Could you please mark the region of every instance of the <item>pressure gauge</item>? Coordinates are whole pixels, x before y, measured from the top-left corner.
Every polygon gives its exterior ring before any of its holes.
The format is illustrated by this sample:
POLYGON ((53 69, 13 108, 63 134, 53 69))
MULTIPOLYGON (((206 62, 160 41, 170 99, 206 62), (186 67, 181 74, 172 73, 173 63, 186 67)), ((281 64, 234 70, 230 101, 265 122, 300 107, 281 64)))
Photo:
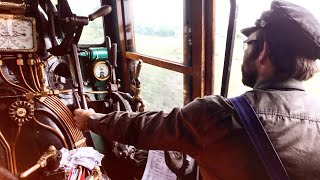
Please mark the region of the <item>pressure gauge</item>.
POLYGON ((0 52, 35 52, 37 49, 36 38, 35 19, 31 17, 27 17, 14 15, 0 15, 0 52))
POLYGON ((107 62, 103 61, 98 61, 94 63, 93 68, 93 73, 94 77, 100 81, 104 81, 108 79, 110 76, 110 66, 107 62))

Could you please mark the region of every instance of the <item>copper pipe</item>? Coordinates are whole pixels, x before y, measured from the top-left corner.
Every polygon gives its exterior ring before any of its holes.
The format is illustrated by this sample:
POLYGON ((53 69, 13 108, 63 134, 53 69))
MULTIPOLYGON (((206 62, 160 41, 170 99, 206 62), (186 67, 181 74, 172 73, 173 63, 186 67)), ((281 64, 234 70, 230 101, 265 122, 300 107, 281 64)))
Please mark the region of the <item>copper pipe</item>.
POLYGON ((41 61, 39 57, 37 56, 39 55, 33 54, 34 60, 35 58, 36 63, 34 67, 35 74, 34 72, 35 76, 35 78, 37 85, 38 88, 41 89, 40 80, 39 81, 38 71, 37 67, 40 62, 41 64, 41 61))
POLYGON ((68 118, 64 119, 62 119, 63 122, 69 126, 70 130, 71 131, 73 132, 72 137, 73 137, 75 142, 80 140, 84 137, 81 131, 77 129, 74 123, 73 118, 72 112, 62 103, 60 99, 59 99, 55 96, 50 96, 45 100, 52 104, 59 106, 59 108, 63 110, 64 112, 64 114, 66 114, 68 118))
POLYGON ((39 78, 38 73, 37 66, 38 65, 34 66, 34 68, 35 74, 34 72, 35 76, 35 80, 37 85, 37 88, 41 89, 40 81, 39 78))
MULTIPOLYGON (((63 114, 59 109, 60 108, 56 108, 55 104, 47 101, 45 101, 45 103, 53 112, 57 114, 60 119, 64 122, 64 118, 65 120, 66 118, 63 114)), ((70 133, 71 134, 75 133, 72 131, 73 129, 70 125, 70 124, 65 123, 70 133)))
POLYGON ((67 127, 70 133, 72 138, 73 138, 74 142, 78 142, 80 140, 84 138, 84 137, 81 131, 76 128, 74 123, 73 120, 72 112, 62 103, 60 99, 59 99, 55 96, 50 96, 46 98, 46 99, 43 103, 50 108, 53 112, 57 114, 58 116, 67 127))
POLYGON ((34 116, 33 119, 39 126, 40 126, 52 132, 60 139, 63 144, 65 148, 69 149, 69 148, 64 138, 64 137, 61 136, 60 133, 51 127, 38 121, 34 116))
POLYGON ((15 57, 6 57, 2 58, 2 60, 15 60, 17 58, 15 57))
POLYGON ((13 163, 13 167, 14 175, 17 175, 18 174, 16 162, 16 154, 15 150, 16 144, 20 135, 21 131, 21 126, 18 126, 18 127, 15 138, 14 139, 12 143, 11 144, 12 159, 13 163))
POLYGON ((21 86, 15 84, 11 82, 4 76, 1 66, 0 67, 0 75, 3 80, 8 84, 14 87, 23 92, 28 92, 30 91, 21 86))
MULTIPOLYGON (((73 128, 77 130, 77 129, 74 123, 73 119, 73 115, 71 111, 62 103, 61 103, 60 99, 56 98, 58 97, 53 96, 52 95, 53 99, 49 99, 56 103, 63 111, 64 109, 65 115, 66 113, 68 117, 69 118, 65 120, 67 120, 69 124, 71 124, 73 128)), ((80 133, 81 133, 80 129, 79 132, 80 133)))
POLYGON ((20 74, 24 83, 27 87, 27 89, 28 87, 30 91, 31 90, 33 92, 35 92, 35 90, 29 86, 29 85, 26 80, 22 69, 22 65, 18 65, 19 67, 20 74))
MULTIPOLYGON (((38 80, 39 84, 40 83, 39 86, 41 90, 41 91, 45 91, 47 90, 46 87, 46 82, 42 82, 43 79, 45 79, 44 65, 41 60, 39 56, 37 54, 33 54, 34 57, 36 61, 37 66, 40 68, 40 74, 41 78, 42 78, 40 82, 39 82, 39 77, 36 76, 36 77, 38 80)), ((48 57, 51 58, 51 56, 48 57)))
POLYGON ((71 119, 73 119, 72 112, 62 103, 61 103, 60 99, 59 99, 55 96, 51 96, 49 97, 45 100, 50 101, 54 103, 59 106, 63 111, 64 109, 65 114, 71 119))
POLYGON ((85 137, 83 138, 78 141, 74 143, 75 147, 83 147, 82 144, 83 146, 86 142, 86 138, 85 137))
MULTIPOLYGON (((56 105, 56 104, 46 100, 45 102, 46 106, 47 104, 49 108, 50 107, 51 110, 58 115, 58 117, 62 120, 67 118, 65 114, 64 116, 64 114, 56 105)), ((68 126, 68 130, 69 129, 71 128, 69 124, 65 124, 68 126)))
POLYGON ((21 98, 26 96, 22 95, 10 95, 8 96, 0 96, 0 99, 15 98, 21 98))
POLYGON ((69 126, 67 127, 71 129, 69 130, 73 130, 74 128, 72 124, 69 119, 70 119, 70 116, 62 109, 64 108, 61 108, 60 104, 55 101, 53 101, 49 99, 50 100, 46 100, 46 102, 52 106, 54 105, 58 106, 57 109, 59 110, 60 114, 60 115, 64 115, 63 118, 60 119, 67 125, 69 126))
POLYGON ((10 172, 13 173, 14 173, 13 170, 14 169, 13 166, 13 161, 11 152, 11 148, 9 144, 6 140, 2 133, 1 132, 0 130, 0 141, 4 148, 5 149, 6 157, 8 157, 7 161, 7 165, 10 172))
POLYGON ((40 92, 40 88, 38 88, 35 77, 34 78, 34 73, 31 65, 29 65, 30 73, 31 71, 31 76, 33 81, 34 87, 35 87, 37 92, 40 92))
POLYGON ((41 91, 45 92, 48 91, 46 84, 46 79, 45 68, 44 63, 40 62, 42 63, 39 63, 39 67, 38 65, 40 72, 40 79, 41 77, 40 82, 41 91))
POLYGON ((17 9, 25 11, 26 7, 24 6, 26 6, 24 2, 23 3, 19 3, 5 2, 0 2, 0 5, 3 7, 10 9, 17 9))

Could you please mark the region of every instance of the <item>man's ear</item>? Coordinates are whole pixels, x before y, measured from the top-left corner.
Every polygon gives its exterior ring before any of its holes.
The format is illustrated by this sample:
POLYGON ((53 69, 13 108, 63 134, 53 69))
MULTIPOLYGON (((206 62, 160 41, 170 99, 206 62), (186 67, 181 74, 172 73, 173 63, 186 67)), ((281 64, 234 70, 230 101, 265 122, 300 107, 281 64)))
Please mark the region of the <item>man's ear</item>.
POLYGON ((269 55, 269 50, 268 46, 266 42, 264 42, 263 47, 260 53, 258 58, 257 63, 258 79, 263 79, 271 77, 273 74, 273 68, 269 55))
POLYGON ((259 61, 263 61, 263 60, 267 59, 268 55, 268 50, 269 52, 268 46, 266 42, 264 42, 263 47, 259 55, 258 59, 259 61))

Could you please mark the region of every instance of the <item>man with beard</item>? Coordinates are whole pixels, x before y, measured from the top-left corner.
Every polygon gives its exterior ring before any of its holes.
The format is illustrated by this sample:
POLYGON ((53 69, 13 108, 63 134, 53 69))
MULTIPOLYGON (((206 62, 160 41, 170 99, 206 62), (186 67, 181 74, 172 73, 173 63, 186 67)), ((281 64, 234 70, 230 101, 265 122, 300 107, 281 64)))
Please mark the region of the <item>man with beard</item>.
MULTIPOLYGON (((287 172, 291 179, 319 179, 320 173, 320 130, 320 103, 303 90, 302 82, 312 77, 317 71, 316 61, 320 56, 320 23, 311 13, 302 7, 282 0, 272 1, 270 10, 264 12, 256 22, 254 27, 243 29, 242 33, 248 37, 245 42, 247 46, 245 50, 242 67, 243 83, 254 89, 243 94, 258 116, 266 131, 287 172)), ((200 167, 200 172, 204 180, 225 179, 229 180, 238 179, 269 179, 268 175, 234 108, 228 99, 217 95, 197 99, 183 107, 173 109, 170 113, 156 112, 129 113, 125 112, 115 112, 105 115, 96 113, 92 110, 76 110, 74 119, 77 127, 82 130, 91 130, 107 139, 133 145, 141 149, 173 150, 183 152, 192 156, 200 167)))

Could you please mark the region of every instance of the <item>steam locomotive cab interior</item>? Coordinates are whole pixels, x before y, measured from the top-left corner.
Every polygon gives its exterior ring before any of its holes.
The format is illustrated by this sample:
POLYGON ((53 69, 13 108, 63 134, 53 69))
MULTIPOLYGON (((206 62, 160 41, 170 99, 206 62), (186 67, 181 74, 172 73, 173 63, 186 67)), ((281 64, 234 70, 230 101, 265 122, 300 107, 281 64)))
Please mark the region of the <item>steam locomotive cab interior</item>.
MULTIPOLYGON (((237 5, 235 0, 225 2, 198 0, 164 1, 132 0, 92 0, 88 1, 68 0, 5 0, 0 3, 0 166, 18 179, 65 179, 65 172, 58 170, 58 156, 54 153, 61 148, 72 149, 89 146, 106 155, 102 164, 102 168, 112 180, 121 179, 141 179, 146 162, 148 151, 115 142, 109 142, 91 132, 82 132, 76 128, 73 122, 73 110, 77 108, 93 108, 96 112, 107 113, 120 110, 125 111, 166 110, 186 104, 195 98, 213 94, 228 96, 229 82, 240 77, 239 72, 241 60, 237 60, 239 45, 235 40, 243 38, 236 33, 237 5), (123 150, 134 152, 135 156, 130 158, 119 153, 123 150), (231 59, 236 65, 231 68, 231 59), (239 73, 232 76, 231 72, 239 73)), ((168 152, 167 158, 174 154, 176 159, 171 159, 174 173, 194 180, 198 169, 193 161, 189 159, 186 166, 186 156, 177 152, 168 152)), ((247 90, 242 85, 230 83, 230 89, 242 91, 247 90)), ((232 95, 239 92, 230 91, 232 95)), ((319 77, 317 75, 311 84, 319 77)))

